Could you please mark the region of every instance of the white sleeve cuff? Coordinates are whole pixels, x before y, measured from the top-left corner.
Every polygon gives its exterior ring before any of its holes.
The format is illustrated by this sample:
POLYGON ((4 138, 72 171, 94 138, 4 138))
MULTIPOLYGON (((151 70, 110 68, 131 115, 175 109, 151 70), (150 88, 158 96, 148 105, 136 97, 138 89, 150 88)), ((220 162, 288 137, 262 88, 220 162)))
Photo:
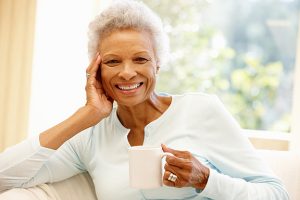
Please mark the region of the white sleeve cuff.
POLYGON ((216 190, 215 184, 216 182, 218 172, 214 171, 216 170, 210 169, 210 172, 208 180, 206 185, 204 189, 202 190, 201 195, 201 196, 208 197, 215 196, 216 190))
POLYGON ((39 135, 35 135, 37 136, 33 136, 28 139, 28 140, 32 147, 34 152, 42 151, 42 152, 46 154, 50 154, 50 155, 54 153, 57 150, 49 149, 51 148, 42 147, 39 140, 39 135))

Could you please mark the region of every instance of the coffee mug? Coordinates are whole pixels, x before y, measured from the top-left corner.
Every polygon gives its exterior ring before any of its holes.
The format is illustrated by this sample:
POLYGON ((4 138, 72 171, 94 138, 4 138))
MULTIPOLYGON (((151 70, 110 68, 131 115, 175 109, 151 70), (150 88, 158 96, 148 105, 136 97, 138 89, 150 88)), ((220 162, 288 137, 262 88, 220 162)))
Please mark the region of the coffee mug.
POLYGON ((129 147, 129 172, 130 186, 134 188, 145 189, 157 188, 162 186, 162 158, 167 155, 173 155, 169 153, 164 153, 160 147, 133 146, 135 147, 129 147))

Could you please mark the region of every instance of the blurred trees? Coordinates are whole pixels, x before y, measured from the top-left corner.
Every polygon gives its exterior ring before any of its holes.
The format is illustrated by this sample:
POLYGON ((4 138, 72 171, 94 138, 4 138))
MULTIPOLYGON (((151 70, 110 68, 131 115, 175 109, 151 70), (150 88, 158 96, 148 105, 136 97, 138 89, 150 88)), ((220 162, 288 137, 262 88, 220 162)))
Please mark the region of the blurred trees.
POLYGON ((157 87, 158 91, 176 94, 180 93, 202 91, 217 94, 222 100, 226 106, 239 122, 243 128, 282 131, 289 131, 291 109, 293 73, 295 60, 297 27, 299 16, 299 0, 267 0, 263 1, 253 0, 238 1, 234 0, 221 1, 187 0, 142 0, 148 5, 162 18, 170 38, 171 55, 168 64, 161 69, 157 87))

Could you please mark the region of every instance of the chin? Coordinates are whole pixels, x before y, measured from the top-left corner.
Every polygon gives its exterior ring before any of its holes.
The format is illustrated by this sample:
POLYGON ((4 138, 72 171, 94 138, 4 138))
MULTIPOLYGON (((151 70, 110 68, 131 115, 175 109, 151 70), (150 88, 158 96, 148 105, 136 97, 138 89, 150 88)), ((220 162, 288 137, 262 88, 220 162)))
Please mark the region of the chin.
POLYGON ((119 105, 130 107, 131 107, 135 106, 144 102, 145 101, 144 97, 143 99, 140 98, 129 97, 125 98, 120 99, 122 98, 115 99, 115 100, 117 103, 119 105))

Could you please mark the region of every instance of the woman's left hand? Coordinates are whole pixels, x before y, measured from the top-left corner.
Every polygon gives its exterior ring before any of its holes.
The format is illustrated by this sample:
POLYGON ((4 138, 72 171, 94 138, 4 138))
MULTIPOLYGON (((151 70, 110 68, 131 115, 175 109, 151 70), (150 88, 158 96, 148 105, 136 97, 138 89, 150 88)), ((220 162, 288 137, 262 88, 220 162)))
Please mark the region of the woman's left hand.
POLYGON ((180 151, 169 148, 162 144, 162 148, 164 152, 169 152, 175 156, 167 156, 166 158, 165 171, 163 177, 163 183, 168 186, 173 187, 181 188, 182 187, 193 187, 197 189, 204 189, 208 180, 209 174, 209 168, 200 163, 200 161, 195 158, 190 152, 186 151, 180 151), (175 181, 168 180, 171 173, 177 176, 175 181))

